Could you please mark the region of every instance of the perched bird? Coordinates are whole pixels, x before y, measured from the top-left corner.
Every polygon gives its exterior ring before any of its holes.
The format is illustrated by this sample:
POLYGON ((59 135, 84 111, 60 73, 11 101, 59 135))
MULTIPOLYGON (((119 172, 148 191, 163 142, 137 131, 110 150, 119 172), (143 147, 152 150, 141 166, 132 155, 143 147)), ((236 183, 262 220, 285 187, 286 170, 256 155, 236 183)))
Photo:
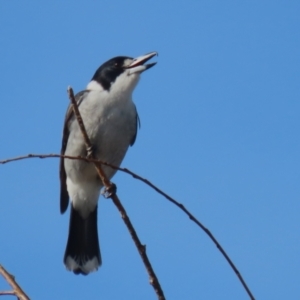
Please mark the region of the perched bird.
MULTIPOLYGON (((88 135, 93 147, 93 157, 116 166, 120 165, 129 146, 134 144, 136 137, 139 120, 135 105, 132 100, 132 94, 139 80, 141 73, 157 63, 144 64, 158 53, 152 52, 136 58, 121 56, 110 59, 99 67, 85 90, 78 93, 75 97, 88 135)), ((69 234, 64 257, 64 263, 67 269, 77 274, 87 274, 98 269, 101 264, 101 258, 98 238, 97 223, 97 207, 100 191, 103 185, 93 164, 78 160, 60 158, 60 183, 61 187, 60 198, 60 210, 62 214, 67 210, 69 199, 71 203, 69 234)), ((66 114, 63 132, 61 154, 76 156, 86 156, 87 152, 83 137, 71 106, 69 106, 66 114)), ((110 180, 116 171, 108 167, 102 166, 103 171, 110 180)))

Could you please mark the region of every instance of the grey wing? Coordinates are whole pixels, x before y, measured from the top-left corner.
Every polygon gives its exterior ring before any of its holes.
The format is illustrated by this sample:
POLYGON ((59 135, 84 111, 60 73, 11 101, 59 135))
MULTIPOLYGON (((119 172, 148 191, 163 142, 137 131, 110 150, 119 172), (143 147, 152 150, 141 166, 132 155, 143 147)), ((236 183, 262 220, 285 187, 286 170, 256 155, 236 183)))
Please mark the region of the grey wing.
MULTIPOLYGON (((64 158, 60 158, 60 165, 59 169, 60 179, 60 212, 63 213, 67 210, 68 205, 69 201, 69 195, 67 189, 66 180, 67 178, 65 169, 64 164, 64 158)), ((65 118, 63 130, 63 134, 61 150, 60 155, 64 155, 67 146, 69 135, 69 130, 70 124, 74 119, 74 115, 73 110, 71 105, 69 105, 65 118)), ((85 90, 86 91, 82 91, 75 95, 75 99, 78 105, 79 106, 83 100, 85 95, 89 92, 85 90)))
POLYGON ((133 146, 135 142, 137 134, 138 129, 138 127, 139 129, 141 124, 140 119, 138 115, 137 110, 136 113, 136 130, 134 136, 133 135, 132 139, 130 143, 130 146, 133 146))

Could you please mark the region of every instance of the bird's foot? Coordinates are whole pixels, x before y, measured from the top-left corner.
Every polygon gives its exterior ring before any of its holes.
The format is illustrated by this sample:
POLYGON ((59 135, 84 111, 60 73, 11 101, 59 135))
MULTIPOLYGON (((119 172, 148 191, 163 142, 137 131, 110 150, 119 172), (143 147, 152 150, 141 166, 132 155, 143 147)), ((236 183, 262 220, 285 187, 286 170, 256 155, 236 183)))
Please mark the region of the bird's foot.
POLYGON ((117 189, 117 187, 114 183, 110 183, 112 184, 108 187, 106 187, 102 190, 101 194, 104 195, 105 198, 111 198, 114 194, 115 196, 117 189))

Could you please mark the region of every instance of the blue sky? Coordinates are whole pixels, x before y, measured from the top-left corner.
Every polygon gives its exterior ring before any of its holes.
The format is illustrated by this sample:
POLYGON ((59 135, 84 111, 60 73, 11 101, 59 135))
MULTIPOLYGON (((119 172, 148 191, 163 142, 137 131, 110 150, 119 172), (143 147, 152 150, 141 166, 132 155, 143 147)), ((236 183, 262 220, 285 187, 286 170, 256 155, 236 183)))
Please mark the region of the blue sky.
MULTIPOLYGON (((143 74, 134 96, 142 124, 134 147, 130 148, 122 165, 147 178, 182 203, 212 231, 236 265, 257 299, 298 299, 300 295, 299 275, 300 261, 299 197, 300 169, 299 113, 300 109, 300 1, 145 1, 126 3, 122 1, 61 1, 43 2, 1 1, 0 6, 1 134, 0 159, 31 153, 56 153, 60 151, 63 120, 68 101, 66 89, 69 84, 77 92, 85 88, 98 66, 108 59, 117 55, 137 56, 152 51, 159 51, 158 65, 143 74)), ((69 214, 59 215, 59 200, 58 159, 31 159, 0 166, 1 198, 0 223, 0 261, 17 279, 26 292, 34 299, 156 299, 139 256, 117 210, 110 200, 100 199, 98 222, 103 265, 98 271, 86 277, 76 276, 65 270, 62 261, 67 238, 69 214)), ((234 273, 208 237, 174 206, 145 185, 119 172, 112 180, 118 185, 118 194, 144 244, 167 299, 249 299, 234 273)), ((0 290, 7 289, 7 284, 0 278, 0 290)))

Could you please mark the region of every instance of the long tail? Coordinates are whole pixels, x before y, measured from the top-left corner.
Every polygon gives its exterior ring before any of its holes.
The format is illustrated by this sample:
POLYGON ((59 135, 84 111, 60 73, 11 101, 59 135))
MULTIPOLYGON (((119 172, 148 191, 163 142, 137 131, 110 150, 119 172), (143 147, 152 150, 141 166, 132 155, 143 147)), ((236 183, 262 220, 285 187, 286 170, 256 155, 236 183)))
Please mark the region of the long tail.
POLYGON ((92 271, 96 271, 101 264, 101 258, 98 238, 97 221, 97 206, 95 209, 86 219, 82 218, 80 214, 71 205, 71 209, 69 231, 69 235, 66 249, 64 257, 64 262, 68 270, 72 271, 76 274, 81 274, 86 275, 92 271))

